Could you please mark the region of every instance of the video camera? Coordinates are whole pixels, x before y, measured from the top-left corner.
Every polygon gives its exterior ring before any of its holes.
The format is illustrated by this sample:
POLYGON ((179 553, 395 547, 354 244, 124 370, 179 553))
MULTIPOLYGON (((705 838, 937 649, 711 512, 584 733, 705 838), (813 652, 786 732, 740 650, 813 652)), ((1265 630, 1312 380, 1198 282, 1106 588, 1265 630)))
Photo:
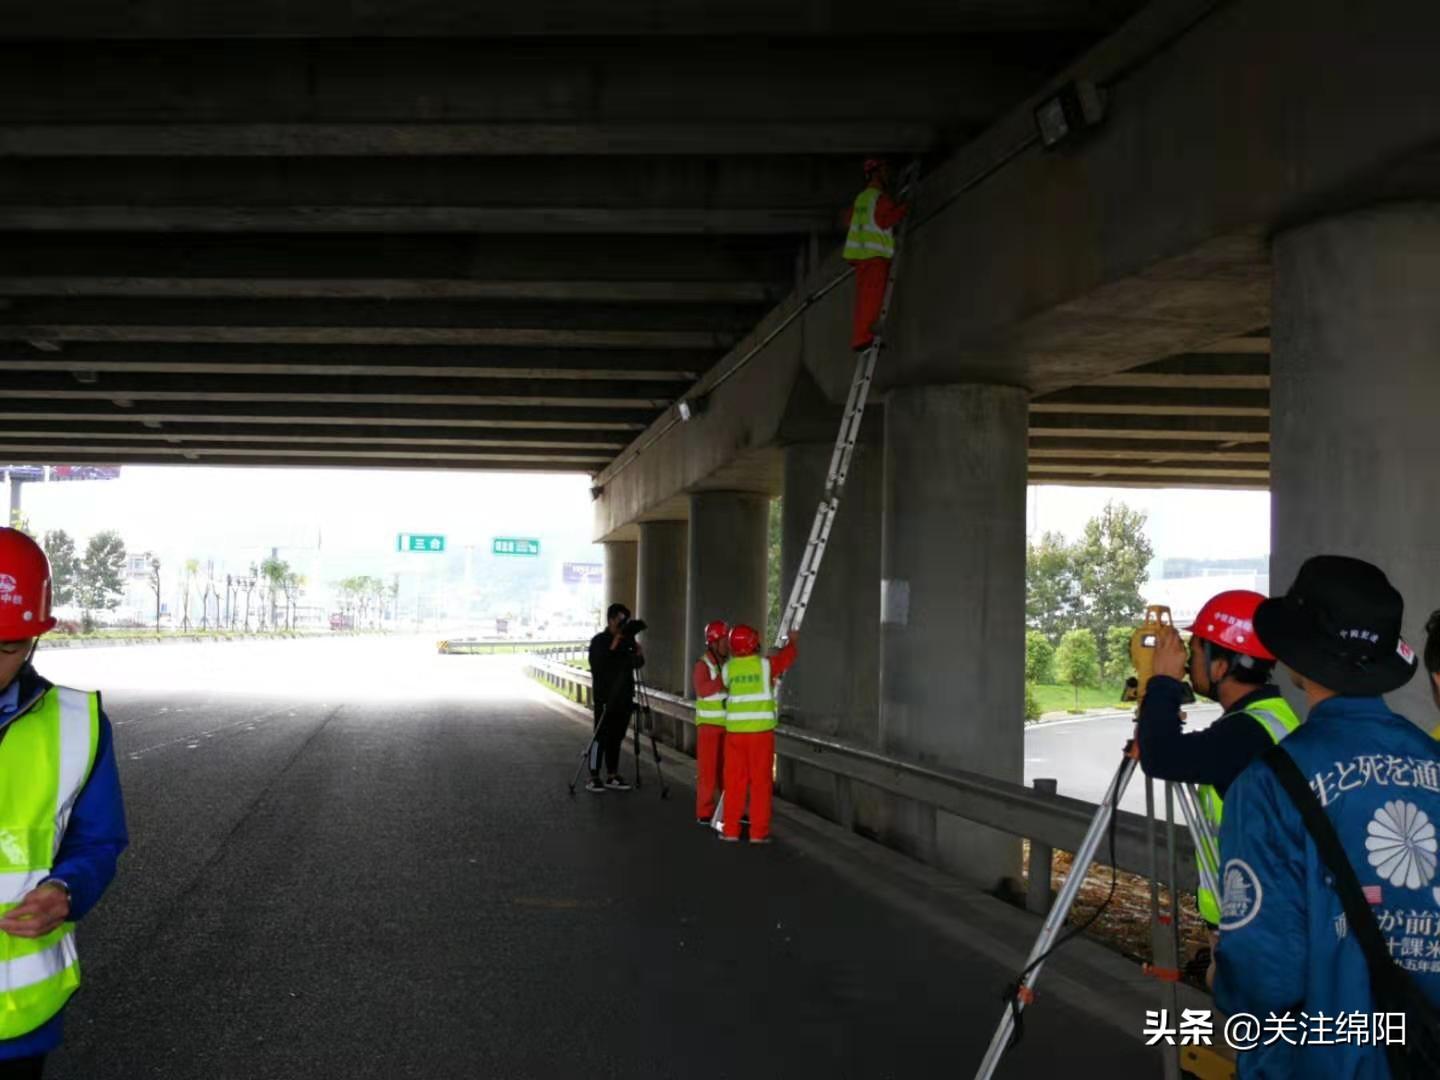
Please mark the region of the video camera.
POLYGON ((621 635, 628 638, 632 638, 648 629, 648 626, 645 621, 637 618, 627 618, 621 624, 619 631, 621 635))

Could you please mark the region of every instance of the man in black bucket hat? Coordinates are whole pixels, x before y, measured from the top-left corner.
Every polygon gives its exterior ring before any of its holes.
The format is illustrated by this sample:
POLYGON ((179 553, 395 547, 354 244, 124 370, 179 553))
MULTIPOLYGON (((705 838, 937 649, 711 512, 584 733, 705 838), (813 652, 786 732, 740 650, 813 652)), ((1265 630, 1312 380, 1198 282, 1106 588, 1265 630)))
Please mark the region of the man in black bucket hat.
POLYGON ((1391 1075, 1388 1042, 1398 1037, 1397 1022, 1375 1020, 1389 1003, 1372 990, 1371 970, 1393 971, 1385 951, 1408 975, 1418 995, 1440 1003, 1440 758, 1429 734, 1389 709, 1380 696, 1406 684, 1417 670, 1416 655, 1400 636, 1404 601, 1377 566, 1346 556, 1316 556, 1304 564, 1287 594, 1260 604, 1253 622, 1260 641, 1280 660, 1305 696, 1308 714, 1305 724, 1242 773, 1228 790, 1221 834, 1221 917, 1215 988, 1217 1006, 1229 1016, 1291 1017, 1268 1027, 1254 1048, 1238 1055, 1240 1077, 1385 1077, 1391 1075), (1380 933, 1353 929, 1368 909, 1380 933), (1326 820, 1339 844, 1320 843, 1326 820), (1342 859, 1355 871, 1350 878, 1331 869, 1342 859), (1346 1030, 1336 1037, 1340 1015, 1346 1030))

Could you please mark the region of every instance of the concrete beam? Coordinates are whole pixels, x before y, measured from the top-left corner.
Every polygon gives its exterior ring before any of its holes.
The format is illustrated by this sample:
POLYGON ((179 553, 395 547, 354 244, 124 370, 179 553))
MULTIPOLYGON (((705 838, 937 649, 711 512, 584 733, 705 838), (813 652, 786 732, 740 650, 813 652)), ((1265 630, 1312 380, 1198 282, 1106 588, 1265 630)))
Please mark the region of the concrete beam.
POLYGON ((1241 442, 1266 441, 1269 437, 1269 415, 1243 416, 1101 414, 1042 410, 1036 411, 1032 402, 1029 429, 1031 436, 1069 437, 1102 440, 1146 440, 1158 438, 1199 442, 1241 442))
POLYGON ((356 378, 336 376, 327 378, 215 376, 185 382, 158 374, 97 375, 81 379, 81 373, 29 372, 11 376, 0 371, 0 398, 58 399, 205 402, 327 402, 333 405, 374 403, 449 406, 470 405, 504 405, 573 408, 622 408, 661 409, 674 402, 674 384, 664 383, 497 379, 478 382, 461 379, 356 378))
POLYGON ((275 425, 230 425, 168 421, 89 421, 104 428, 76 431, 73 423, 30 420, 8 426, 0 434, 0 441, 94 445, 102 443, 142 446, 155 443, 196 447, 233 445, 363 447, 379 446, 430 449, 491 447, 540 450, 582 450, 610 458, 625 440, 618 433, 574 431, 547 435, 525 430, 486 430, 407 428, 369 428, 356 425, 318 428, 286 428, 278 431, 275 425))
POLYGON ((586 329, 411 327, 204 325, 130 325, 29 323, 25 324, 0 324, 0 341, 49 342, 128 342, 311 345, 482 346, 532 348, 666 349, 685 350, 722 349, 732 340, 734 335, 704 331, 665 331, 586 329))
POLYGON ((374 462, 393 464, 407 462, 418 468, 443 465, 497 468, 513 464, 550 465, 561 471, 592 471, 608 461, 608 455, 568 451, 506 451, 397 449, 317 448, 250 446, 138 446, 123 442, 86 443, 81 449, 61 438, 51 442, 0 438, 0 449, 27 459, 49 460, 57 453, 91 455, 108 460, 118 457, 126 459, 138 455, 150 461, 209 461, 242 460, 248 463, 304 463, 312 461, 333 462, 340 459, 359 465, 374 462))
POLYGON ((1262 390, 1207 390, 1203 395, 1185 392, 1168 392, 1151 388, 1117 387, 1085 385, 1050 394, 1030 402, 1031 415, 1039 413, 1149 415, 1263 417, 1269 413, 1269 394, 1262 390))
POLYGON ((695 155, 920 153, 935 145, 940 135, 932 124, 876 121, 843 122, 647 123, 387 123, 85 124, 0 127, 0 158, 213 157, 426 157, 548 155, 655 155, 671 153, 695 155))
MULTIPOLYGON (((604 236, 513 236, 500 246, 482 237, 463 235, 312 235, 301 245, 287 235, 214 235, 198 245, 193 238, 163 234, 56 234, 41 236, 13 232, 0 235, 0 274, 30 276, 253 280, 261 284, 294 279, 331 279, 349 282, 403 281, 423 290, 452 288, 483 289, 496 283, 538 287, 547 282, 594 281, 613 287, 659 282, 708 287, 716 283, 789 289, 794 279, 794 250, 767 237, 630 237, 622 245, 604 236)), ((762 302, 783 296, 783 292, 764 292, 762 302)), ((683 300, 683 292, 663 298, 683 300)), ((443 291, 437 298, 456 299, 443 291)))
POLYGON ((481 406, 458 404, 446 397, 441 404, 377 399, 348 403, 343 415, 332 408, 322 394, 306 400, 223 401, 149 398, 141 401, 117 394, 113 397, 25 396, 0 392, 0 419, 18 424, 41 420, 80 424, 124 420, 158 424, 193 423, 328 427, 361 425, 382 428, 432 427, 542 431, 586 431, 639 432, 653 416, 653 409, 632 407, 565 410, 527 405, 481 406))
POLYGON ((521 279, 492 280, 373 278, 267 278, 251 276, 220 277, 56 275, 0 276, 0 297, 132 297, 178 299, 213 298, 256 299, 480 300, 598 303, 671 303, 769 304, 779 296, 778 291, 760 282, 726 281, 614 281, 573 279, 549 281, 521 279))
POLYGON ((0 370, 88 373, 162 373, 174 375, 343 376, 462 379, 515 379, 659 382, 691 382, 713 363, 714 354, 650 350, 476 349, 363 346, 349 347, 297 346, 286 349, 246 345, 159 345, 151 343, 69 343, 59 351, 44 351, 28 343, 0 343, 0 370))
POLYGON ((228 233, 268 232, 299 233, 385 233, 464 232, 486 234, 714 235, 805 236, 812 232, 835 233, 835 215, 831 207, 790 209, 660 208, 640 205, 622 208, 551 205, 515 207, 436 205, 353 206, 329 204, 309 204, 278 207, 241 204, 222 205, 0 205, 0 229, 35 232, 94 231, 228 233))
MULTIPOLYGON (((201 6, 180 0, 135 0, 121 7, 102 0, 76 0, 59 9, 25 4, 6 4, 5 36, 20 38, 112 38, 123 39, 467 37, 520 38, 556 35, 598 37, 607 42, 619 37, 693 35, 808 35, 871 36, 874 7, 859 0, 840 0, 819 6, 807 0, 738 0, 718 9, 695 0, 683 0, 658 6, 648 0, 623 0, 600 7, 571 0, 538 0, 506 9, 502 19, 493 10, 454 4, 451 0, 410 0, 402 7, 356 4, 348 0, 311 0, 301 6, 286 0, 213 0, 201 6)), ((1104 29, 1134 8, 1128 0, 1077 3, 1072 0, 954 0, 941 6, 927 0, 899 0, 886 7, 886 23, 933 34, 1104 29)))
POLYGON ((46 461, 55 464, 107 464, 130 465, 145 464, 166 465, 189 464, 224 465, 240 467, 289 468, 354 468, 408 470, 461 469, 485 469, 493 471, 575 474, 589 472, 588 467, 548 461, 464 462, 444 458, 422 462, 401 458, 357 458, 341 453, 329 456, 302 459, 276 458, 257 455, 212 458, 202 451, 192 452, 178 459, 171 456, 132 451, 119 455, 99 453, 82 448, 56 448, 46 451, 46 461))
POLYGON ((148 41, 141 44, 27 41, 0 45, 0 98, 7 102, 0 156, 380 156, 601 154, 693 155, 840 153, 917 150, 932 145, 939 133, 973 130, 1021 97, 1074 46, 1074 41, 1013 38, 948 39, 919 32, 905 36, 871 35, 865 44, 866 79, 855 79, 855 41, 842 39, 738 40, 731 36, 673 38, 661 43, 615 36, 602 47, 584 39, 512 40, 148 41), (80 70, 84 79, 56 76, 80 70))

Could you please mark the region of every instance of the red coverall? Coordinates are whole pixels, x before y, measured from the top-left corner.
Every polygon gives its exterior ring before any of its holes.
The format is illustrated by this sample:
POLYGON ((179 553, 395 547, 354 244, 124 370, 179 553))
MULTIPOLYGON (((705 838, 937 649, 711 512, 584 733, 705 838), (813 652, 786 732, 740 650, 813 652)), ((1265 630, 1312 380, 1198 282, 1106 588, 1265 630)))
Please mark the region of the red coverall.
MULTIPOLYGON (((697 751, 696 815, 698 819, 710 819, 713 815, 718 797, 723 786, 724 750, 726 732, 724 724, 696 724, 697 751)), ((704 658, 697 661, 693 670, 693 683, 697 699, 724 692, 724 685, 718 673, 723 662, 709 654, 716 667, 716 676, 712 679, 704 658)))
MULTIPOLYGON (((745 810, 747 792, 749 797, 750 838, 752 842, 768 839, 771 824, 774 770, 774 730, 761 732, 726 732, 724 755, 724 836, 738 839, 741 829, 741 817, 745 810)), ((796 644, 788 641, 785 646, 769 657, 773 695, 775 685, 796 659, 796 644)))
MULTIPOLYGON (((877 255, 866 259, 850 261, 855 270, 856 298, 853 312, 852 349, 858 351, 868 348, 873 340, 873 330, 882 306, 891 260, 877 255)), ((908 206, 897 202, 882 191, 875 206, 875 223, 882 229, 893 229, 908 213, 908 206)), ((845 212, 845 223, 848 229, 853 212, 853 207, 845 212)))

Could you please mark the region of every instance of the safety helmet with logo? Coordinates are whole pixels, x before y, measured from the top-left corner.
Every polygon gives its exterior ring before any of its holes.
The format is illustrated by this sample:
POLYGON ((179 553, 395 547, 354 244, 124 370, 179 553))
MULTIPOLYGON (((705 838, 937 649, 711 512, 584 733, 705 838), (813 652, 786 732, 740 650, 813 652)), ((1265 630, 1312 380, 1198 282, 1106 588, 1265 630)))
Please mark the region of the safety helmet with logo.
POLYGON ((33 539, 18 529, 0 527, 0 640, 17 641, 36 637, 51 630, 57 623, 51 613, 52 585, 50 567, 45 553, 33 539))
POLYGON ((727 623, 723 620, 714 620, 706 624, 704 631, 705 645, 709 647, 728 637, 730 629, 727 623))
POLYGON ((753 655, 758 651, 760 643, 759 633, 753 628, 744 624, 739 624, 730 630, 729 641, 732 655, 736 657, 743 657, 753 655))
POLYGON ((1185 628, 1200 640, 1265 663, 1274 663, 1276 658, 1260 641, 1254 630, 1254 616, 1259 605, 1265 598, 1262 594, 1249 590, 1229 590, 1217 594, 1204 604, 1191 625, 1185 628))

